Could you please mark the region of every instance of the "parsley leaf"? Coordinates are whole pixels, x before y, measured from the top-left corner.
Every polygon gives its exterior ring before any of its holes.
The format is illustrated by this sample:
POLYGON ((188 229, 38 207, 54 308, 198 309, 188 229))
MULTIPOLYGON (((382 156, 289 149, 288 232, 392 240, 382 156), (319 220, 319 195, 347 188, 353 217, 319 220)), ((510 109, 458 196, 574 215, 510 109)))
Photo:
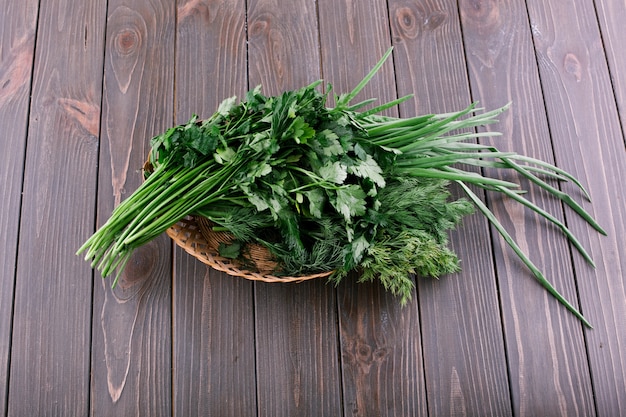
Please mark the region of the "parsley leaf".
POLYGON ((325 164, 319 168, 318 173, 322 179, 328 181, 338 184, 343 184, 346 179, 348 175, 347 169, 346 165, 338 161, 333 162, 329 161, 325 164))
POLYGON ((347 167, 348 172, 360 177, 369 179, 373 182, 380 187, 384 187, 386 183, 383 175, 383 171, 371 155, 367 154, 364 159, 357 160, 355 164, 347 167))
POLYGON ((353 217, 365 215, 366 209, 366 194, 361 187, 355 184, 350 184, 336 190, 336 198, 331 202, 339 214, 342 214, 346 222, 350 223, 353 217))
POLYGON ((309 210, 312 216, 316 218, 322 218, 324 205, 326 201, 326 197, 324 191, 319 188, 314 188, 314 189, 306 191, 304 193, 309 201, 309 210))

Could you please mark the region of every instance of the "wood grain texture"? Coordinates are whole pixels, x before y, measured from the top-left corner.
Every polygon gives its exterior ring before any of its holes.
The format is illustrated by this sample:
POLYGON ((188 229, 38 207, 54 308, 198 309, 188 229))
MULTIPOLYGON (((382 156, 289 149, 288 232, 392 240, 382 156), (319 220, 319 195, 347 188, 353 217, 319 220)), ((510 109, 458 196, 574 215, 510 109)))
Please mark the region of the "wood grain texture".
MULTIPOLYGON (((211 269, 177 248, 174 258, 175 262, 173 291, 174 321, 173 342, 174 414, 180 416, 256 416, 256 389, 253 286, 251 282, 241 278, 234 278, 211 269)), ((222 99, 237 94, 240 98, 245 93, 247 85, 245 14, 245 2, 241 0, 207 1, 190 0, 179 3, 176 48, 176 123, 184 123, 194 112, 204 119, 213 114, 222 99)))
MULTIPOLYGON (((522 416, 532 416, 541 413, 558 416, 594 415, 590 376, 585 356, 585 347, 580 323, 548 294, 535 280, 502 239, 498 237, 494 249, 502 306, 514 414, 522 416)), ((482 141, 505 151, 513 151, 550 162, 554 161, 541 93, 524 4, 520 2, 510 3, 505 7, 495 2, 481 2, 465 1, 462 6, 463 29, 474 98, 490 109, 512 101, 512 108, 500 117, 501 122, 489 129, 503 133, 503 137, 482 141)), ((489 194, 492 210, 522 248, 566 298, 577 305, 575 284, 568 247, 555 228, 547 227, 545 222, 516 203, 489 194)), ((533 190, 526 196, 559 218, 563 218, 561 204, 522 180, 521 188, 533 190)), ((518 181, 516 175, 489 173, 518 181)))
POLYGON ((176 123, 185 123, 194 113, 203 118, 210 117, 223 99, 236 95, 241 98, 247 90, 246 11, 245 0, 184 0, 178 2, 176 52, 176 123))
MULTIPOLYGON (((334 288, 326 284, 323 279, 299 284, 273 284, 255 283, 255 299, 258 414, 262 416, 341 415, 341 398, 338 394, 341 389, 337 349, 336 300, 334 288)), ((320 78, 318 33, 315 3, 308 1, 283 2, 270 0, 248 1, 248 37, 249 86, 263 85, 266 94, 278 94, 287 89, 299 88, 320 78)))
MULTIPOLYGON (((417 279, 418 288, 429 411, 430 415, 509 415, 511 411, 505 351, 504 347, 489 233, 486 221, 481 215, 466 217, 458 230, 451 234, 451 245, 461 260, 462 272, 434 280, 425 277, 417 279)), ((395 50, 395 65, 400 97, 414 92, 416 98, 402 105, 401 114, 406 117, 421 114, 450 112, 464 108, 471 102, 457 5, 455 1, 435 2, 390 1, 390 17, 395 50)))
POLYGON ((626 54, 622 45, 626 44, 626 31, 623 30, 623 25, 626 20, 626 8, 623 1, 619 0, 606 0, 594 2, 598 19, 602 40, 602 45, 606 55, 610 74, 612 87, 621 121, 622 131, 626 131, 626 54))
POLYGON ((185 254, 177 250, 175 256, 176 261, 174 295, 174 391, 173 395, 175 416, 239 416, 256 415, 255 341, 254 336, 254 309, 251 283, 243 279, 230 277, 212 270, 185 254))
POLYGON ((288 2, 277 0, 249 0, 248 5, 248 57, 249 87, 252 88, 262 83, 264 94, 279 94, 286 90, 302 87, 320 78, 320 63, 316 8, 314 2, 303 0, 288 2))
POLYGON ((595 271, 587 265, 578 256, 574 256, 574 268, 577 274, 582 309, 594 326, 594 330, 585 332, 588 359, 593 383, 597 414, 602 416, 623 415, 626 405, 626 314, 626 258, 622 255, 626 242, 626 206, 622 197, 626 195, 626 186, 622 179, 626 177, 624 139, 619 122, 599 30, 591 4, 578 2, 572 7, 564 7, 528 0, 528 6, 548 116, 554 144, 556 159, 561 167, 575 174, 588 188, 593 202, 583 204, 597 218, 607 231, 608 237, 600 236, 570 212, 566 212, 568 224, 596 260, 597 267, 595 271))
POLYGON ((269 416, 341 415, 341 387, 337 347, 336 300, 332 286, 326 284, 322 278, 308 282, 287 284, 255 284, 258 416, 269 416))
POLYGON ((624 103, 626 64, 623 24, 626 11, 622 0, 575 2, 464 0, 295 0, 94 0, 0 0, 0 125, 4 150, 0 159, 0 416, 168 415, 271 416, 284 415, 617 416, 626 415, 626 237, 624 103), (382 102, 415 91, 416 97, 387 113, 400 116, 456 110, 475 98, 488 109, 513 101, 513 107, 493 128, 506 134, 492 142, 503 150, 514 150, 555 162, 580 178, 593 197, 588 203, 570 183, 561 185, 597 217, 609 234, 603 238, 567 209, 538 193, 529 196, 567 222, 598 263, 595 271, 546 223, 489 193, 486 201, 556 286, 578 305, 596 328, 587 330, 541 288, 480 215, 468 217, 450 240, 462 260, 463 272, 437 280, 417 279, 414 298, 405 309, 377 284, 357 284, 353 276, 336 289, 322 281, 284 285, 254 283, 216 273, 172 245, 164 236, 138 250, 115 291, 74 252, 141 181, 140 172, 150 137, 198 112, 201 118, 212 114, 220 100, 261 83, 270 95, 324 78, 338 94, 351 89, 392 44, 394 54, 358 99, 377 96, 382 102))
POLYGON ((338 305, 340 317, 340 342, 343 383, 344 415, 359 416, 407 416, 427 416, 428 412, 420 337, 418 304, 415 299, 404 307, 400 307, 397 299, 377 283, 355 283, 359 276, 351 275, 339 287, 338 305))
POLYGON ((34 51, 36 20, 38 6, 37 2, 9 1, 1 4, 3 12, 0 16, 0 80, 0 130, 6 138, 3 142, 4 150, 0 155, 0 195, 4 197, 0 203, 0 287, 0 388, 0 409, 3 414, 6 409, 8 392, 9 364, 15 274, 17 257, 19 224, 23 171, 26 145, 29 101, 34 51))
MULTIPOLYGON (((349 0, 334 1, 330 0, 319 0, 319 24, 323 66, 322 72, 325 83, 332 83, 335 95, 351 91, 378 61, 391 45, 390 38, 387 6, 384 1, 376 0, 359 1, 349 0)), ((374 78, 352 102, 356 103, 364 99, 378 98, 378 105, 396 98, 393 67, 393 59, 389 59, 374 78)), ((390 109, 386 114, 396 116, 395 109, 390 109)))
MULTIPOLYGON (((425 415, 427 411, 418 314, 416 297, 403 309, 398 299, 389 294, 378 284, 357 284, 358 276, 348 276, 338 289, 344 405, 344 415, 364 416, 425 415)), ((390 45, 386 1, 359 1, 320 1, 319 7, 323 70, 325 81, 331 83, 336 94, 348 92, 354 88, 383 55, 390 45)), ((380 104, 396 98, 396 87, 394 82, 393 59, 389 59, 360 95, 355 98, 355 102, 373 97, 378 98, 380 104)), ((396 109, 390 109, 386 114, 397 115, 396 109)))
MULTIPOLYGON (((172 125, 174 20, 175 10, 169 1, 109 1, 108 8, 102 119, 98 191, 98 224, 103 224, 115 207, 141 184, 141 169, 149 148, 148 139, 172 125)), ((111 290, 112 279, 100 280, 95 287, 94 296, 92 361, 91 410, 92 415, 171 415, 171 295, 170 242, 164 236, 136 250, 115 289, 111 290)))
POLYGON ((11 349, 8 416, 39 415, 87 415, 89 407, 89 358, 91 309, 89 301, 92 294, 91 269, 74 254, 94 224, 94 188, 96 177, 105 4, 101 1, 69 5, 63 2, 51 1, 41 5, 37 35, 39 47, 36 51, 24 179, 18 259, 16 275, 14 320, 11 349))
POLYGON ((455 1, 427 1, 393 0, 389 3, 389 17, 394 49, 394 63, 398 88, 398 95, 414 94, 414 98, 400 105, 400 113, 404 117, 436 112, 443 113, 461 109, 467 106, 470 99, 462 40, 457 6, 455 1))

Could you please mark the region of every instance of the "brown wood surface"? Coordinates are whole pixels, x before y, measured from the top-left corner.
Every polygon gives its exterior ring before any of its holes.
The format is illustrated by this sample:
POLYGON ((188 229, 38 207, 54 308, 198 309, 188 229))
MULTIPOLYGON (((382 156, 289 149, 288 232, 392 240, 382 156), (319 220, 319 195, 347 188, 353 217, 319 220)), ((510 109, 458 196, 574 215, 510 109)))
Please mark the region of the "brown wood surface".
POLYGON ((339 287, 339 302, 344 408, 344 415, 364 416, 375 415, 386 416, 401 415, 410 415, 423 416, 428 415, 423 369, 421 339, 418 307, 415 299, 404 307, 400 307, 396 298, 386 292, 376 283, 364 283, 355 285, 358 276, 350 275, 347 282, 339 287))
MULTIPOLYGON (((174 254, 175 263, 173 289, 173 352, 174 414, 182 417, 199 415, 232 416, 256 415, 256 390, 253 285, 250 281, 233 278, 213 270, 178 249, 174 254)), ((245 2, 241 0, 207 1, 190 0, 178 3, 176 51, 176 123, 185 123, 194 113, 203 118, 210 117, 222 99, 236 94, 240 97, 245 94, 247 83, 245 12, 245 2)))
POLYGON ((23 167, 26 144, 29 102, 36 30, 36 19, 38 7, 34 2, 10 1, 2 4, 3 12, 0 18, 0 81, 0 129, 4 136, 2 140, 4 151, 0 153, 0 195, 4 197, 0 202, 0 264, 0 386, 0 410, 6 410, 9 372, 9 361, 11 346, 11 332, 15 275, 17 257, 21 196, 23 176, 23 167))
POLYGON ((559 165, 573 173, 587 185, 593 202, 583 205, 596 216, 608 233, 607 237, 600 236, 569 211, 566 215, 571 228, 581 239, 596 261, 597 267, 595 271, 578 256, 573 256, 573 265, 578 277, 578 290, 582 309, 594 326, 594 330, 585 332, 587 353, 598 415, 620 415, 626 411, 626 370, 623 365, 626 360, 626 260, 622 254, 626 243, 626 207, 624 203, 626 175, 624 137, 620 125, 600 32, 590 4, 576 3, 575 7, 563 7, 536 1, 528 1, 529 16, 535 27, 534 37, 548 118, 553 139, 556 160, 559 165))
POLYGON ((626 130, 626 75, 623 70, 626 66, 626 57, 623 51, 622 45, 626 44, 626 32, 623 28, 626 20, 626 8, 621 0, 607 0, 595 3, 596 12, 598 20, 601 37, 600 44, 596 44, 596 47, 602 47, 605 52, 609 68, 610 79, 620 118, 622 128, 622 132, 626 130))
POLYGON ((92 284, 90 267, 75 256, 75 252, 93 228, 95 211, 93 194, 96 181, 105 4, 99 1, 71 5, 67 3, 51 1, 40 6, 32 92, 20 224, 19 249, 15 283, 14 313, 8 389, 9 399, 6 412, 11 416, 54 414, 59 415, 87 415, 89 408, 89 370, 92 284))
MULTIPOLYGON (((104 72, 102 120, 98 190, 98 225, 103 224, 115 206, 141 184, 141 168, 148 152, 148 139, 173 124, 174 23, 175 9, 169 1, 108 1, 108 7, 104 72)), ((91 395, 91 414, 96 415, 129 415, 137 413, 148 415, 171 415, 171 242, 163 236, 135 252, 115 289, 111 289, 112 277, 102 281, 98 273, 94 290, 91 395)))
POLYGON ((623 22, 626 11, 621 0, 565 3, 539 1, 436 0, 186 0, 32 1, 0 0, 0 123, 5 151, 1 154, 0 253, 0 415, 18 417, 35 415, 322 416, 626 416, 626 238, 624 106, 626 71, 623 22), (491 128, 504 134, 483 142, 555 163, 578 176, 593 196, 591 204, 570 184, 560 184, 597 217, 609 236, 600 236, 568 209, 537 191, 527 196, 566 222, 597 261, 592 269, 552 226, 492 193, 480 194, 540 269, 595 326, 587 330, 545 291, 481 215, 469 216, 451 236, 451 245, 462 260, 463 271, 437 280, 417 277, 414 297, 404 308, 377 284, 358 284, 352 275, 336 288, 322 280, 296 284, 257 284, 214 271, 175 247, 164 235, 137 251, 115 290, 74 252, 119 203, 139 186, 149 138, 194 114, 208 118, 221 100, 263 83, 265 93, 276 94, 323 78, 338 94, 352 89, 392 44, 395 52, 358 99, 377 97, 381 102, 415 92, 415 97, 387 113, 402 116, 459 110, 475 100, 490 109, 512 101, 512 108, 491 128))
MULTIPOLYGON (((532 416, 542 413, 556 416, 594 416, 590 376, 585 356, 585 347, 580 324, 546 293, 502 239, 497 237, 494 249, 501 300, 514 414, 522 416, 532 416)), ((549 131, 543 111, 543 103, 524 2, 510 2, 505 6, 488 2, 478 8, 471 2, 461 2, 461 12, 473 97, 486 107, 494 108, 515 100, 511 109, 500 118, 500 123, 490 129, 502 132, 503 136, 483 141, 499 148, 553 162, 549 131)), ((517 242, 561 293, 577 306, 574 276, 569 260, 570 255, 565 241, 556 230, 518 205, 489 194, 492 209, 517 242)), ((524 181, 520 185, 530 191, 527 197, 558 217, 563 218, 560 204, 524 181)))
MULTIPOLYGON (((461 228, 453 234, 452 246, 461 258, 462 272, 439 279, 419 278, 418 283, 429 415, 507 415, 511 413, 507 372, 496 286, 490 250, 491 246, 486 219, 475 215, 464 220, 461 228)), ((417 2, 395 1, 390 3, 394 45, 397 49, 396 68, 400 97, 414 92, 416 98, 401 106, 402 116, 459 110, 471 103, 468 85, 461 27, 456 2, 417 2)))

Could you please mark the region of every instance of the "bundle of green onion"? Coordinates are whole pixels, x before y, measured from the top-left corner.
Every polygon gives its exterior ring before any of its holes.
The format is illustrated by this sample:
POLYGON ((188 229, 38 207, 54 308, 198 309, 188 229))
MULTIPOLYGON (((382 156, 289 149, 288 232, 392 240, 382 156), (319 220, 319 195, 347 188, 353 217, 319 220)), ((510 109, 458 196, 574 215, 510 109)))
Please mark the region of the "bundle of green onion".
POLYGON ((239 258, 243 246, 254 241, 268 248, 280 267, 272 274, 301 275, 333 270, 331 280, 337 282, 353 270, 359 270, 360 281, 378 280, 405 303, 414 289, 410 274, 436 277, 459 270, 459 259, 448 247, 448 231, 475 208, 485 215, 538 280, 553 295, 588 326, 583 316, 557 292, 468 185, 502 193, 536 212, 559 227, 589 263, 594 264, 585 250, 561 221, 526 199, 517 184, 489 177, 463 167, 511 169, 566 203, 601 233, 605 232, 575 200, 546 182, 554 179, 573 181, 589 197, 573 176, 545 162, 471 142, 466 139, 496 135, 489 132, 477 133, 474 128, 496 122, 496 118, 505 108, 483 113, 473 105, 457 113, 401 118, 384 117, 377 114, 410 98, 405 97, 366 111, 359 111, 374 100, 350 104, 390 55, 391 49, 351 93, 335 97, 335 108, 326 107, 328 97, 317 90, 320 82, 273 97, 264 96, 257 86, 239 103, 234 96, 224 101, 213 116, 201 122, 194 116, 188 123, 172 128, 151 140, 150 165, 144 183, 114 210, 107 222, 78 249, 105 277, 118 270, 114 285, 134 250, 156 238, 174 224, 191 215, 207 217, 218 230, 229 231, 236 241, 221 248, 221 256, 239 258), (448 189, 451 182, 458 183, 469 199, 452 199, 448 189))

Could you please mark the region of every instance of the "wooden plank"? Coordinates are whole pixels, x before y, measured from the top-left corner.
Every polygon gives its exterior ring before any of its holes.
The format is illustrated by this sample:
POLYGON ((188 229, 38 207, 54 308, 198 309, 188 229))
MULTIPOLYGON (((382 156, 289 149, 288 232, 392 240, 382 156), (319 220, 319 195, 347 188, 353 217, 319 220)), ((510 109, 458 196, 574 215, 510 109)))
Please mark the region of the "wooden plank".
POLYGON ((593 202, 583 204, 596 217, 608 233, 608 237, 602 237, 581 221, 570 211, 566 212, 569 226, 596 260, 597 270, 593 270, 578 256, 573 257, 582 309, 594 326, 593 330, 585 331, 588 358, 593 384, 596 413, 601 416, 623 415, 626 405, 626 304, 626 257, 622 254, 626 243, 626 208, 622 196, 626 195, 626 154, 605 56, 592 4, 583 2, 570 5, 550 4, 537 1, 527 1, 539 67, 556 158, 561 167, 575 174, 587 186, 593 202))
MULTIPOLYGON (((253 289, 252 282, 239 278, 233 278, 213 270, 178 249, 175 252, 175 262, 173 290, 174 338, 173 352, 174 390, 173 397, 175 414, 181 416, 256 416, 256 390, 253 289)), ((202 118, 212 115, 221 100, 236 94, 240 97, 245 93, 247 82, 245 4, 244 0, 204 1, 188 0, 178 4, 176 52, 176 123, 185 123, 194 112, 202 118)))
MULTIPOLYGON (((88 415, 89 409, 91 296, 92 290, 91 269, 75 253, 94 225, 95 193, 102 72, 102 56, 106 1, 97 1, 71 4, 66 2, 50 1, 40 6, 25 168, 15 295, 14 321, 11 350, 8 409, 8 416, 39 415, 88 415)), ((22 58, 28 60, 28 47, 22 58)))
MULTIPOLYGON (((264 416, 341 415, 340 381, 337 350, 336 303, 334 288, 321 279, 299 284, 255 284, 255 298, 258 414, 264 416)), ((280 2, 272 0, 257 0, 248 2, 249 68, 249 86, 255 86, 262 83, 266 94, 278 94, 285 90, 301 87, 320 78, 316 8, 313 2, 306 1, 280 2)))
POLYGON ((336 307, 335 293, 332 286, 326 285, 325 280, 321 279, 298 284, 257 284, 255 294, 257 367, 258 415, 269 416, 341 415, 341 387, 337 346, 336 307))
MULTIPOLYGON (((466 217, 458 230, 451 234, 451 245, 461 260, 462 272, 437 280, 418 278, 418 286, 429 415, 511 415, 511 409, 505 352, 503 340, 489 233, 486 221, 481 215, 466 217)), ((400 109, 403 116, 456 111, 466 107, 471 101, 469 90, 457 1, 390 1, 390 14, 395 50, 396 76, 400 97, 413 92, 416 98, 403 104, 400 109)), ((458 190, 454 190, 456 196, 462 195, 458 190)))
MULTIPOLYGON (((595 415, 594 407, 581 323, 542 288, 501 238, 497 237, 494 250, 501 299, 514 415, 531 416, 539 414, 558 415, 595 415)), ((512 108, 500 117, 501 122, 489 129, 503 133, 502 137, 482 141, 505 151, 513 151, 550 162, 553 158, 548 128, 524 2, 509 2, 505 8, 493 3, 478 4, 471 2, 462 2, 461 11, 467 58, 474 99, 489 109, 513 102, 512 108)), ((567 244, 555 228, 547 226, 546 222, 514 202, 489 194, 492 210, 522 248, 566 298, 576 305, 577 301, 574 278, 567 244)), ((539 192, 526 181, 521 181, 522 188, 532 190, 527 197, 559 218, 563 218, 561 203, 539 192)), ((517 175, 489 173, 518 181, 517 175)))
POLYGON ((626 131, 626 52, 622 46, 626 43, 626 31, 623 30, 623 24, 626 19, 626 8, 621 0, 603 0, 595 2, 596 10, 602 38, 601 42, 607 58, 611 78, 611 82, 616 101, 622 127, 622 131, 626 131))
POLYGON ((344 409, 344 415, 365 416, 403 416, 407 415, 428 416, 419 323, 420 316, 416 298, 404 307, 400 307, 398 300, 377 283, 355 283, 359 276, 353 275, 347 277, 338 289, 338 303, 340 324, 344 409))
POLYGON ((313 3, 302 0, 295 2, 285 3, 278 0, 253 0, 248 3, 248 56, 249 84, 251 88, 262 83, 264 94, 279 94, 286 90, 299 88, 319 79, 320 75, 316 10, 313 3))
MULTIPOLYGON (((322 53, 322 73, 326 83, 332 83, 335 95, 351 91, 379 60, 390 46, 388 13, 386 3, 379 0, 369 0, 365 2, 319 0, 319 11, 320 40, 322 53)), ((354 104, 365 99, 374 98, 378 99, 377 104, 381 104, 397 98, 394 82, 393 60, 389 59, 374 78, 354 100, 354 104)), ((386 114, 397 117, 396 109, 390 109, 386 114)))
POLYGON ((0 236, 0 388, 0 410, 5 411, 8 392, 9 362, 14 288, 18 241, 19 223, 24 160, 25 156, 28 112, 30 102, 31 78, 34 54, 35 32, 38 6, 35 2, 9 1, 3 3, 1 7, 4 12, 0 16, 0 91, 0 129, 3 133, 5 149, 0 155, 0 195, 4 196, 0 204, 0 228, 3 232, 0 236))
MULTIPOLYGON (((419 324, 420 320, 416 296, 404 309, 400 305, 398 299, 388 293, 378 284, 356 284, 358 276, 352 275, 346 278, 338 290, 344 405, 344 414, 358 416, 375 415, 379 416, 396 415, 427 415, 426 398, 419 324)), ((336 94, 346 93, 355 87, 390 47, 388 14, 386 1, 343 2, 320 1, 319 6, 323 70, 325 81, 332 84, 336 94)), ((380 104, 397 98, 394 80, 393 59, 390 59, 354 101, 378 97, 380 104)), ((397 115, 396 109, 390 109, 386 114, 397 115)))
MULTIPOLYGON (((174 20, 175 10, 169 1, 128 1, 109 1, 108 8, 104 82, 98 199, 98 223, 103 224, 115 206, 141 184, 141 168, 147 155, 149 138, 172 125, 173 72, 174 20)), ((112 279, 100 280, 95 287, 93 320, 91 412, 95 415, 124 415, 141 413, 148 415, 171 415, 171 243, 163 236, 136 250, 115 289, 111 290, 112 279)))
POLYGON ((173 398, 175 416, 239 416, 256 415, 255 341, 254 336, 254 306, 252 300, 252 285, 243 279, 230 277, 217 273, 189 256, 176 251, 176 259, 174 293, 174 389, 173 398))

